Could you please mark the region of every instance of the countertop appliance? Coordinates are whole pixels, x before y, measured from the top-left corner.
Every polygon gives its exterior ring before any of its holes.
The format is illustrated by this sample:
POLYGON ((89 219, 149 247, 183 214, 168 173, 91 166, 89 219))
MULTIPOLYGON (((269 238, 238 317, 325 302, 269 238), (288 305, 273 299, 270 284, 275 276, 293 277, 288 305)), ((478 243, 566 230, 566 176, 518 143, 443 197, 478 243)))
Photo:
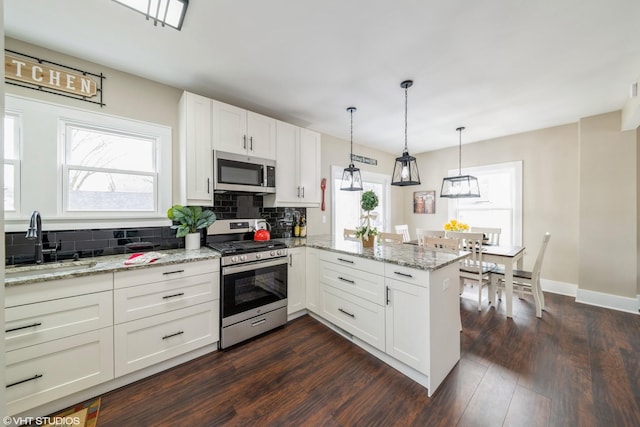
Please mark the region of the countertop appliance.
POLYGON ((234 220, 218 220, 208 229, 207 246, 221 253, 221 296, 220 300, 221 326, 219 348, 224 349, 287 323, 287 291, 288 269, 287 259, 288 251, 284 242, 271 240, 257 241, 252 239, 258 225, 263 226, 261 219, 236 219, 234 220))
POLYGON ((248 192, 265 194, 270 193, 275 193, 276 189, 276 181, 275 170, 276 162, 273 160, 260 158, 215 150, 213 153, 214 163, 214 192, 224 192, 228 191, 239 192, 248 192))

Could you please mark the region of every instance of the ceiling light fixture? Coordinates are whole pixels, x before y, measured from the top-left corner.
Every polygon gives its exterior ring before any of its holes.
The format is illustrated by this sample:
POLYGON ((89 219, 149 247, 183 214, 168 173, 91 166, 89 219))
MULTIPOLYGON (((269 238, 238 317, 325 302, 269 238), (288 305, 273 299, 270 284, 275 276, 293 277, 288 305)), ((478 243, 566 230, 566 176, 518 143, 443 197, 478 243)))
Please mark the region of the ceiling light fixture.
POLYGON ((166 25, 181 31, 181 29, 188 5, 188 0, 112 0, 141 13, 146 16, 147 20, 151 19, 156 26, 159 22, 162 26, 166 25))
POLYGON ((355 167, 353 163, 353 112, 356 111, 356 107, 348 107, 346 111, 350 112, 351 118, 351 144, 349 160, 349 166, 343 170, 343 174, 341 186, 340 190, 349 191, 361 191, 363 190, 361 174, 360 169, 355 167))
POLYGON ((455 130, 459 132, 459 171, 458 176, 443 178, 440 197, 451 198, 459 198, 480 197, 479 187, 477 178, 473 176, 461 174, 461 134, 465 127, 460 127, 455 130))
POLYGON ((420 184, 420 180, 416 158, 409 155, 407 147, 407 89, 413 85, 413 81, 407 80, 402 82, 400 86, 405 89, 405 143, 404 150, 401 157, 396 158, 393 172, 391 185, 403 186, 418 185, 420 184))

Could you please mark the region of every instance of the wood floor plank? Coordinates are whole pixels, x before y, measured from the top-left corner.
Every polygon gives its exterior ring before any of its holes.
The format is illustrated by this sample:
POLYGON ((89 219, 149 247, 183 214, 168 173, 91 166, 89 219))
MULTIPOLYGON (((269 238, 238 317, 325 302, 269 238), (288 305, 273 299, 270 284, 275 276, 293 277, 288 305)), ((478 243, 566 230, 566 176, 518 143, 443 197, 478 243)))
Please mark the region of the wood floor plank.
POLYGON ((303 316, 274 331, 224 351, 218 351, 103 395, 98 427, 145 426, 320 426, 324 427, 379 426, 570 426, 640 426, 640 316, 577 304, 569 297, 547 294, 547 308, 542 319, 536 319, 528 301, 514 300, 514 319, 505 319, 503 306, 478 312, 475 300, 461 301, 461 359, 433 396, 428 398, 428 391, 309 316, 303 316))

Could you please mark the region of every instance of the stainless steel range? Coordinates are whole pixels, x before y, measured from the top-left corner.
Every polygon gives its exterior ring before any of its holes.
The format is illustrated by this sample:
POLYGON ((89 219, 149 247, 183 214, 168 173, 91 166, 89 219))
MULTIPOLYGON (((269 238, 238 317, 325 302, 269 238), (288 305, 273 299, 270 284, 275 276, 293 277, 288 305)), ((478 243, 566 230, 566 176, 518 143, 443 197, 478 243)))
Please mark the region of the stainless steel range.
POLYGON ((238 219, 234 220, 218 220, 208 229, 207 246, 221 253, 221 319, 220 348, 223 349, 285 324, 287 320, 287 249, 285 244, 279 241, 253 241, 253 232, 261 226, 262 220, 252 219, 238 219))

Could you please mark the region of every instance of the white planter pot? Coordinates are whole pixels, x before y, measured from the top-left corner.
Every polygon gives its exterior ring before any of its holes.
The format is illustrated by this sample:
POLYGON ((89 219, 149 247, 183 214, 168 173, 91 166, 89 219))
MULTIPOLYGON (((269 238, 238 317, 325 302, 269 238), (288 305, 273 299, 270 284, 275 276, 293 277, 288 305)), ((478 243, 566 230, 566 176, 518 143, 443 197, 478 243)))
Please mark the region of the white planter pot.
POLYGON ((199 232, 197 233, 190 233, 185 236, 185 249, 188 250, 195 250, 200 248, 201 236, 199 232))

